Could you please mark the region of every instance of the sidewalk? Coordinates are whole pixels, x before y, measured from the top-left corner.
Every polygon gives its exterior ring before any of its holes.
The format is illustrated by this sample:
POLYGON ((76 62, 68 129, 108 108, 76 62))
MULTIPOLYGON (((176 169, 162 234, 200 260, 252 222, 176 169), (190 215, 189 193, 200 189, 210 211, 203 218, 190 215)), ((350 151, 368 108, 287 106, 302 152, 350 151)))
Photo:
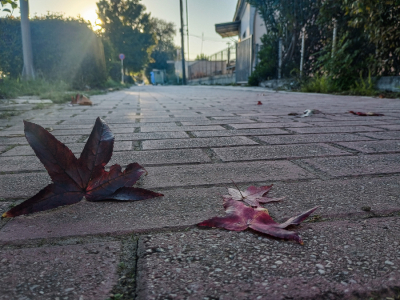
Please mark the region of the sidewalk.
POLYGON ((57 105, 41 110, 31 110, 33 104, 12 105, 12 110, 20 110, 20 115, 0 120, 0 213, 32 196, 50 182, 50 177, 23 137, 23 119, 42 125, 79 155, 98 115, 107 121, 116 137, 113 158, 109 165, 118 163, 123 166, 136 161, 147 169, 149 175, 140 182, 139 186, 163 193, 165 197, 135 202, 82 202, 48 211, 0 221, 0 299, 234 299, 400 299, 400 99, 392 99, 275 92, 237 87, 176 87, 146 86, 92 97, 93 107, 57 105), (271 197, 286 197, 284 201, 266 205, 273 219, 280 221, 316 206, 321 206, 307 222, 295 229, 303 239, 304 247, 289 241, 276 240, 249 230, 240 233, 216 229, 199 229, 195 224, 217 215, 224 216, 221 195, 227 194, 227 187, 233 187, 232 180, 243 190, 251 185, 274 184, 271 197), (306 109, 317 109, 324 112, 304 119, 287 115, 292 112, 302 113, 306 109), (351 115, 348 110, 384 113, 383 117, 363 117, 351 115))

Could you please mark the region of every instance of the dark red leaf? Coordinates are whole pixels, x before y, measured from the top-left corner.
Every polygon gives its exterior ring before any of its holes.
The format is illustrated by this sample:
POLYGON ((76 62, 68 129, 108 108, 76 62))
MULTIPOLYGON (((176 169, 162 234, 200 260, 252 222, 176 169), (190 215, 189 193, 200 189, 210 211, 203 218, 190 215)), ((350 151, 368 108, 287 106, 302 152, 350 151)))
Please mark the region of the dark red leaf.
POLYGON ((14 217, 19 215, 33 213, 79 202, 84 195, 88 201, 92 201, 107 200, 105 199, 126 201, 131 200, 141 200, 161 196, 161 194, 143 189, 131 188, 143 174, 147 174, 146 170, 137 163, 129 164, 123 173, 119 165, 113 165, 108 173, 104 168, 111 158, 114 144, 114 136, 106 123, 98 117, 95 125, 79 159, 76 158, 69 148, 60 142, 46 130, 38 125, 25 121, 25 135, 36 154, 47 170, 53 182, 42 190, 36 195, 3 214, 3 217, 14 217))
POLYGON ((362 112, 358 112, 350 111, 348 112, 354 115, 363 116, 384 116, 384 114, 382 114, 371 112, 366 112, 368 113, 362 112))
POLYGON ((258 101, 257 105, 262 105, 262 102, 260 101, 258 101))
POLYGON ((295 241, 301 244, 304 244, 298 234, 284 229, 292 225, 297 225, 308 217, 311 213, 315 211, 318 207, 312 209, 292 218, 281 224, 276 223, 269 215, 266 209, 260 208, 251 208, 240 202, 233 199, 224 199, 224 206, 226 213, 226 217, 216 217, 199 223, 198 226, 217 227, 235 231, 242 231, 248 228, 276 237, 295 241))
POLYGON ((71 190, 69 186, 62 186, 54 184, 50 184, 43 189, 37 194, 31 198, 16 206, 7 212, 3 214, 3 217, 14 217, 19 215, 28 214, 35 212, 47 210, 66 205, 74 204, 80 201, 84 194, 81 190, 71 190))

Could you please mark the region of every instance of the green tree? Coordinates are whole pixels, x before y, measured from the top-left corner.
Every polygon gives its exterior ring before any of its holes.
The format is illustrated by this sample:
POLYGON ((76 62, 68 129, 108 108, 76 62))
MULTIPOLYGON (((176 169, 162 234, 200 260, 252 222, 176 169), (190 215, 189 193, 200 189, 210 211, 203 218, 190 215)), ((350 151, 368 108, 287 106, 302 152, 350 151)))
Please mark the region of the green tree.
MULTIPOLYGON (((102 0, 97 3, 98 11, 98 18, 102 21, 101 28, 102 26, 101 34, 105 39, 109 40, 116 53, 125 53, 124 67, 130 72, 140 72, 151 60, 150 54, 156 43, 155 35, 152 31, 153 27, 149 13, 145 13, 145 6, 139 3, 141 0, 102 0)), ((105 57, 114 61, 118 57, 105 57)), ((108 52, 112 55, 112 50, 108 52)))
POLYGON ((198 61, 204 60, 208 61, 210 60, 209 56, 206 55, 202 53, 200 55, 196 55, 196 56, 195 60, 198 61))
POLYGON ((153 18, 151 20, 157 43, 153 50, 151 54, 151 59, 152 59, 147 68, 147 75, 153 69, 166 70, 168 75, 174 73, 174 66, 166 62, 169 60, 175 60, 177 47, 174 44, 174 38, 176 34, 175 24, 161 19, 153 18))
POLYGON ((2 11, 9 12, 11 13, 12 11, 13 10, 18 7, 17 0, 0 0, 0 5, 3 7, 8 5, 8 4, 10 5, 12 10, 11 10, 8 8, 7 7, 2 9, 2 11))
POLYGON ((400 0, 388 0, 384 1, 368 0, 342 0, 342 8, 351 18, 349 24, 354 27, 362 30, 369 43, 373 45, 375 49, 370 55, 370 63, 369 67, 377 74, 382 75, 400 75, 400 0))

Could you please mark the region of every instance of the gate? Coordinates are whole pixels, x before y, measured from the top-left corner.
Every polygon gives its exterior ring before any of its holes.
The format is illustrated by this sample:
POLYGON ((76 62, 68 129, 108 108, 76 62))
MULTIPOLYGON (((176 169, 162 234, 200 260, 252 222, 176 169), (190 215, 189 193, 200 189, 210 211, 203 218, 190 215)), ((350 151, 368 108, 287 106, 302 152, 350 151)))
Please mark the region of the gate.
POLYGON ((252 36, 249 36, 249 37, 245 39, 238 43, 237 43, 236 66, 236 83, 247 83, 252 71, 252 36))

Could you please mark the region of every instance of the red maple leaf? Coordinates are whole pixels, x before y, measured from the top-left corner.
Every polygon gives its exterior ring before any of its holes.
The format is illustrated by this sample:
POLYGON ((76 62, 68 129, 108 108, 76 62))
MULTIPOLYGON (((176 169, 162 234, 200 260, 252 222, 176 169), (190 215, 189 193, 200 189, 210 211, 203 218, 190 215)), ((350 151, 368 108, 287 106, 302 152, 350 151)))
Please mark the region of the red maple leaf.
POLYGON ((227 199, 229 198, 240 201, 241 200, 254 207, 260 207, 260 203, 278 202, 284 199, 284 197, 280 198, 271 198, 265 195, 271 190, 273 185, 268 186, 263 186, 259 187, 253 186, 248 187, 245 191, 241 191, 237 189, 228 188, 229 195, 222 196, 227 199))
POLYGON ((292 225, 298 225, 319 207, 315 207, 297 216, 291 218, 281 224, 277 223, 273 220, 265 209, 259 207, 257 208, 248 207, 244 203, 231 199, 224 199, 224 206, 226 213, 226 217, 215 217, 197 224, 198 226, 215 227, 223 228, 234 231, 243 231, 249 228, 259 232, 267 234, 271 236, 284 239, 293 240, 303 245, 303 242, 296 232, 286 230, 286 228, 292 225))
POLYGON ((258 101, 257 105, 261 105, 264 104, 260 101, 258 101))
POLYGON ((143 189, 131 187, 143 174, 147 175, 147 171, 137 163, 130 163, 123 172, 118 164, 110 166, 110 171, 106 171, 104 167, 111 159, 114 143, 114 136, 109 127, 102 119, 97 118, 95 125, 79 159, 77 159, 68 147, 59 141, 45 129, 36 124, 24 121, 26 138, 37 156, 44 165, 53 182, 44 188, 39 193, 3 214, 3 217, 10 217, 42 211, 79 202, 84 197, 89 201, 112 200, 118 200, 122 201, 147 199, 164 195, 143 189))

